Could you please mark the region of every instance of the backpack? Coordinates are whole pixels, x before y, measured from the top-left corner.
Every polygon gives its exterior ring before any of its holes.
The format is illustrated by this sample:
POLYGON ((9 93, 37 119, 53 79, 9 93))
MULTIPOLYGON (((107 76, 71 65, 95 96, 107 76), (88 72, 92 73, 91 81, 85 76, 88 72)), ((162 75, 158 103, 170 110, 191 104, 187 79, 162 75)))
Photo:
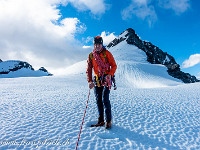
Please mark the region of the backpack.
MULTIPOLYGON (((106 54, 104 50, 103 51, 103 56, 100 57, 105 57, 105 61, 109 63, 107 60, 106 54)), ((92 51, 89 55, 91 60, 93 59, 93 53, 92 51)))

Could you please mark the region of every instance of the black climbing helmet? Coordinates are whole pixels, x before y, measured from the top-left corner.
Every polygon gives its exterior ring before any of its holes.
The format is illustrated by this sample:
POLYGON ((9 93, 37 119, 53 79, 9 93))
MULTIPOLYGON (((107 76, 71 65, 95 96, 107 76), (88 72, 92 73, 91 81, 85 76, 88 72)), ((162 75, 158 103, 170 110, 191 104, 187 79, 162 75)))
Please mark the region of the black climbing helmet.
POLYGON ((102 44, 103 46, 103 41, 102 37, 98 36, 96 36, 93 41, 93 44, 102 44))

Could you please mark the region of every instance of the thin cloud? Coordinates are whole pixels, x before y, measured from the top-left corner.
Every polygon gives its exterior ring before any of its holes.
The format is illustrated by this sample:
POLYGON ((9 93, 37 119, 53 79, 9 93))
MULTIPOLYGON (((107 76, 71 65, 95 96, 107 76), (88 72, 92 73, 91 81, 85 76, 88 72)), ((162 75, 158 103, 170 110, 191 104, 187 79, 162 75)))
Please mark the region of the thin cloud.
POLYGON ((115 36, 114 33, 111 33, 103 31, 101 34, 101 36, 103 39, 103 43, 104 45, 108 45, 110 42, 116 38, 117 38, 116 34, 115 36))
POLYGON ((88 43, 93 41, 93 37, 89 36, 85 39, 84 37, 82 40, 83 42, 88 43))
POLYGON ((83 48, 87 49, 92 47, 90 46, 85 46, 84 44, 83 48))
POLYGON ((185 60, 182 64, 182 68, 187 68, 192 67, 200 63, 200 54, 195 54, 193 55, 192 55, 188 58, 190 59, 185 60))
MULTIPOLYGON (((111 33, 103 31, 100 36, 103 38, 103 45, 106 46, 113 40, 118 37, 115 35, 113 34, 115 33, 111 33)), ((88 42, 93 43, 93 41, 94 37, 89 37, 91 36, 87 37, 85 44, 86 43, 90 43, 88 42)), ((83 46, 83 48, 93 48, 93 44, 90 46, 83 46)), ((85 39, 82 40, 85 41, 85 39)))
POLYGON ((124 20, 132 19, 134 15, 135 16, 143 20, 145 20, 149 23, 149 27, 150 26, 156 22, 158 18, 157 15, 156 9, 154 8, 167 9, 172 9, 176 14, 180 15, 180 14, 185 12, 186 11, 190 8, 190 0, 132 0, 129 6, 127 7, 121 12, 122 18, 124 20))
POLYGON ((162 1, 164 0, 159 0, 158 3, 160 7, 167 9, 172 9, 176 14, 180 14, 185 12, 186 11, 190 8, 190 0, 166 0, 162 1))
POLYGON ((150 27, 157 19, 157 13, 156 15, 155 9, 153 5, 150 4, 148 0, 132 0, 131 4, 121 12, 122 18, 123 20, 127 20, 130 19, 134 16, 135 16, 143 20, 147 20, 149 24, 150 27))
POLYGON ((66 1, 72 3, 73 6, 79 10, 82 11, 90 10, 93 14, 98 15, 105 13, 106 9, 106 3, 105 5, 104 0, 68 0, 66 1))

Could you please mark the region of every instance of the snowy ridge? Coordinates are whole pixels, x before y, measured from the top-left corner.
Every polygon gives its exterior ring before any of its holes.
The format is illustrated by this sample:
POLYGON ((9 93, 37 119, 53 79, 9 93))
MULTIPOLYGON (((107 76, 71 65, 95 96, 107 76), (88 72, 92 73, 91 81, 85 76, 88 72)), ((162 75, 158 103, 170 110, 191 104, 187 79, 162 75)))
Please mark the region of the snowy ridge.
MULTIPOLYGON (((156 64, 150 64, 150 63, 146 61, 146 54, 135 46, 127 44, 126 41, 121 42, 115 46, 108 49, 113 55, 116 61, 118 67, 116 73, 116 81, 119 87, 120 86, 130 86, 136 88, 156 88, 161 87, 174 86, 182 84, 183 82, 177 79, 172 77, 167 73, 167 69, 165 66, 156 64)), ((79 62, 69 67, 64 71, 58 75, 73 75, 77 74, 81 75, 81 74, 85 77, 87 62, 86 60, 79 62)))
POLYGON ((172 77, 168 75, 166 67, 162 65, 152 64, 151 64, 146 61, 146 54, 135 46, 127 44, 126 41, 122 41, 117 45, 113 47, 109 48, 109 49, 113 54, 116 60, 118 67, 117 72, 116 70, 116 75, 119 80, 123 80, 121 82, 125 83, 130 86, 130 85, 135 88, 151 88, 162 87, 178 85, 182 83, 181 81, 172 77))
POLYGON ((83 60, 85 61, 81 61, 74 64, 64 69, 58 70, 56 71, 55 75, 58 76, 65 76, 78 75, 76 74, 80 75, 84 75, 82 74, 86 75, 87 60, 83 60))
POLYGON ((31 77, 48 76, 53 74, 48 73, 44 67, 41 67, 39 70, 35 71, 32 67, 31 65, 26 62, 21 61, 17 60, 7 60, 9 61, 4 61, 0 62, 0 78, 7 78, 24 77, 31 77))
POLYGON ((174 78, 178 79, 184 82, 185 83, 191 83, 200 82, 196 77, 182 71, 181 70, 179 63, 178 65, 174 57, 170 55, 166 52, 164 52, 158 47, 154 45, 150 42, 141 40, 141 39, 135 32, 131 27, 120 34, 119 37, 116 38, 107 45, 108 48, 112 47, 116 47, 117 45, 123 41, 126 41, 127 43, 128 44, 133 45, 137 47, 146 53, 146 58, 149 63, 154 64, 161 64, 168 68, 167 69, 168 74, 174 78))
POLYGON ((28 68, 26 69, 34 70, 31 65, 28 64, 28 63, 17 60, 7 60, 9 61, 4 61, 0 63, 0 72, 8 72, 8 73, 12 70, 14 70, 12 69, 17 70, 22 68, 20 67, 28 68), (14 69, 15 67, 16 69, 14 69))

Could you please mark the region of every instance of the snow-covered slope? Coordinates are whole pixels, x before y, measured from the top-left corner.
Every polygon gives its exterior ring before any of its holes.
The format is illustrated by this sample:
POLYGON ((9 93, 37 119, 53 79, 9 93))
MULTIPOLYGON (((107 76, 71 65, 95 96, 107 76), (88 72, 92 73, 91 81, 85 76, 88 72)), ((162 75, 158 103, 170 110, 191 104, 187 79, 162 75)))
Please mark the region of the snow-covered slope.
POLYGON ((129 86, 131 86, 135 88, 150 88, 161 87, 172 86, 182 84, 182 81, 181 81, 170 76, 167 72, 167 68, 163 65, 151 64, 150 63, 146 61, 147 57, 145 53, 141 50, 136 47, 137 46, 127 44, 127 42, 126 41, 122 41, 117 45, 113 47, 112 47, 108 50, 111 51, 115 58, 118 66, 116 73, 116 77, 118 81, 119 82, 124 83, 129 86))
POLYGON ((51 74, 47 72, 49 71, 44 70, 46 69, 42 67, 38 70, 36 72, 32 67, 31 65, 26 62, 15 60, 10 60, 8 61, 4 61, 0 62, 0 78, 6 78, 23 77, 33 77, 46 76, 51 75, 51 74))
POLYGON ((83 75, 84 73, 84 75, 86 74, 87 60, 83 60, 85 61, 81 61, 74 64, 70 66, 63 69, 56 70, 55 74, 54 72, 55 76, 69 76, 78 74, 83 75))
POLYGON ((182 71, 181 70, 180 66, 176 61, 174 57, 163 51, 158 47, 150 42, 141 40, 141 39, 135 32, 131 27, 120 34, 119 37, 116 38, 107 45, 108 48, 113 47, 114 47, 120 43, 120 42, 125 41, 129 44, 137 47, 144 52, 145 52, 147 61, 152 64, 160 64, 164 65, 167 69, 168 74, 173 77, 182 81, 185 83, 191 83, 200 82, 196 77, 182 71))
MULTIPOLYGON (((200 83, 184 84, 180 81, 168 75, 165 67, 161 65, 154 65, 147 62, 145 53, 133 45, 128 45, 125 41, 109 49, 113 54, 116 60, 118 67, 116 74, 116 78, 118 87, 117 91, 111 90, 110 96, 112 111, 112 126, 111 130, 107 130, 103 127, 95 128, 91 128, 90 125, 97 122, 98 114, 95 97, 92 89, 86 114, 78 146, 78 150, 92 150, 96 149, 121 150, 133 150, 138 149, 147 150, 177 150, 182 149, 195 150, 200 149, 200 83)), ((70 150, 75 149, 88 97, 89 90, 85 72, 87 64, 86 60, 77 63, 67 68, 63 76, 31 78, 1 78, 0 91, 0 150, 26 150, 28 149, 33 150, 42 149, 70 150)))
MULTIPOLYGON (((146 89, 125 87, 120 87, 115 91, 111 91, 110 97, 112 108, 112 129, 106 131, 104 127, 94 128, 88 127, 97 121, 98 113, 93 91, 92 89, 86 114, 78 146, 78 150, 93 150, 97 149, 120 150, 174 150, 200 150, 200 83, 193 83, 161 88, 146 89)), ((74 150, 76 146, 88 95, 88 86, 87 84, 86 77, 79 75, 64 77, 15 78, 9 78, 0 79, 0 133, 0 150, 41 150, 45 149, 50 150, 74 150)))
MULTIPOLYGON (((121 42, 115 46, 108 49, 113 55, 116 61, 118 67, 116 73, 116 78, 117 86, 128 86, 136 88, 151 88, 162 87, 173 86, 181 84, 183 84, 181 80, 176 79, 172 77, 167 73, 167 69, 166 67, 162 65, 150 64, 150 63, 146 61, 147 57, 145 53, 141 50, 136 47, 137 46, 127 44, 127 41, 123 41, 121 42)), ((61 76, 62 75, 66 75, 81 74, 85 76, 86 68, 87 64, 86 60, 79 62, 69 67, 64 71, 62 70, 61 76)))
MULTIPOLYGON (((113 150, 175 150, 200 150, 200 83, 184 84, 180 81, 168 75, 167 68, 161 65, 150 64, 146 60, 146 55, 143 51, 132 45, 130 45, 123 41, 113 47, 109 48, 116 60, 118 67, 116 74, 116 79, 118 88, 116 91, 112 90, 110 96, 112 111, 112 128, 106 131, 104 127, 95 128, 91 128, 90 125, 97 122, 98 112, 93 89, 91 92, 84 122, 78 146, 78 150, 100 150, 104 149, 113 150)), ((75 149, 85 110, 89 90, 85 72, 87 64, 86 59, 69 67, 61 74, 66 76, 17 78, 1 78, 5 76, 17 77, 17 74, 27 76, 38 76, 38 72, 32 70, 30 66, 24 67, 14 72, 10 71, 17 67, 14 62, 9 62, 5 65, 1 66, 3 62, 0 63, 0 72, 4 72, 9 71, 9 74, 0 74, 0 84, 0 150, 41 150, 45 149, 50 150, 70 150, 75 149)), ((122 33, 121 37, 125 36, 122 33)))

